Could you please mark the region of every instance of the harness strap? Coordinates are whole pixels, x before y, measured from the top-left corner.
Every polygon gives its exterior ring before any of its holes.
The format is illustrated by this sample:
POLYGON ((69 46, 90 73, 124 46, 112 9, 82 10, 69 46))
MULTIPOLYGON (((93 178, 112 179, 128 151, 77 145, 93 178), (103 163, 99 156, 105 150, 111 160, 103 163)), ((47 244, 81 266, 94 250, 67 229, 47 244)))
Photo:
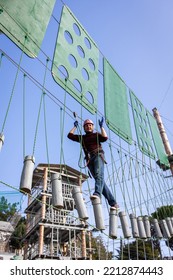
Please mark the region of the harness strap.
POLYGON ((96 153, 96 150, 91 152, 87 152, 87 155, 85 156, 86 164, 87 167, 90 161, 91 160, 93 160, 91 159, 98 155, 99 156, 100 156, 105 164, 107 164, 107 163, 104 157, 104 151, 103 150, 99 150, 98 152, 98 148, 96 153))

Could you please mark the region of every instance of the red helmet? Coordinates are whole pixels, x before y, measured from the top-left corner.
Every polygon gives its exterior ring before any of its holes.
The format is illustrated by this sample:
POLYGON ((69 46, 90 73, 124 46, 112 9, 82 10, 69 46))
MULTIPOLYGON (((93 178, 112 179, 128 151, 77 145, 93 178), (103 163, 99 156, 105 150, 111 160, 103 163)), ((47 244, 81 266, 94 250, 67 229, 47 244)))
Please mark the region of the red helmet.
POLYGON ((89 119, 86 119, 83 124, 83 128, 86 124, 90 124, 94 125, 93 121, 89 119))

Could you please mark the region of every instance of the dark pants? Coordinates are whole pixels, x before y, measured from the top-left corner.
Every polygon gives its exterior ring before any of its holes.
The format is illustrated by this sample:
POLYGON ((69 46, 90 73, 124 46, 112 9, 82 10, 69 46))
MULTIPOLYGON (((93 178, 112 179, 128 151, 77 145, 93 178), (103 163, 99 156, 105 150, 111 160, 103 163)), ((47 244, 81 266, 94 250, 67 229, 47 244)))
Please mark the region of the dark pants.
POLYGON ((94 194, 95 194, 101 197, 102 193, 107 200, 110 206, 112 206, 116 204, 116 202, 111 192, 107 186, 104 179, 104 161, 102 155, 98 154, 93 156, 92 156, 89 162, 88 167, 91 173, 95 180, 95 190, 94 194))

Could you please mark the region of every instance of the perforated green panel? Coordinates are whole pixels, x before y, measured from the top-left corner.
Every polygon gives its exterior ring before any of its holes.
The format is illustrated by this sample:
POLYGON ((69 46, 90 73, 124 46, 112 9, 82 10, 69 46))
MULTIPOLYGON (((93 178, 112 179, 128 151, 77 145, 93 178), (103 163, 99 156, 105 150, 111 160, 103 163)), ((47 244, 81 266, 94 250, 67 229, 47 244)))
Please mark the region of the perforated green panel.
POLYGON ((98 49, 93 41, 72 13, 67 6, 64 6, 62 12, 58 35, 56 44, 55 49, 53 62, 52 69, 52 73, 55 81, 77 100, 80 103, 93 114, 96 112, 97 105, 98 83, 98 67, 99 53, 98 49))
POLYGON ((104 57, 104 87, 105 109, 105 113, 107 124, 109 128, 123 139, 126 141, 131 144, 132 140, 129 113, 128 108, 127 91, 125 83, 122 80, 106 59, 104 57))
POLYGON ((33 58, 37 56, 49 21, 56 0, 16 0, 10 1, 4 0, 0 0, 0 30, 10 38, 19 48, 23 49, 23 44, 25 44, 24 52, 29 56, 33 58), (25 39, 27 35, 27 39, 25 39))
POLYGON ((149 120, 150 128, 152 133, 153 141, 154 139, 154 144, 159 161, 159 164, 165 166, 169 168, 170 165, 166 154, 164 148, 162 140, 160 134, 155 118, 147 111, 147 115, 149 120))
POLYGON ((130 91, 130 95, 134 120, 137 137, 139 147, 141 151, 142 152, 152 158, 155 158, 155 154, 154 152, 153 145, 152 141, 151 136, 149 133, 149 126, 146 110, 142 104, 132 91, 130 91))

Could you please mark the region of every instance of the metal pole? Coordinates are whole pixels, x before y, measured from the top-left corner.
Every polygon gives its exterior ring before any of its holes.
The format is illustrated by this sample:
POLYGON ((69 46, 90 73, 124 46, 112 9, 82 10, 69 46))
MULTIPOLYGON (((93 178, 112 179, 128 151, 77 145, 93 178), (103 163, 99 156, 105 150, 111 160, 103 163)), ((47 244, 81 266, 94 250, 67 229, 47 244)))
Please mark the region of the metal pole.
POLYGON ((82 259, 86 259, 86 231, 83 230, 81 234, 82 240, 82 259))
MULTIPOLYGON (((86 256, 86 235, 85 231, 82 231, 82 258, 84 258, 85 260, 86 256)), ((80 173, 79 182, 78 180, 80 189, 82 192, 82 176, 80 173)))
POLYGON ((153 116, 155 117, 158 128, 161 136, 162 140, 165 150, 165 151, 168 156, 168 159, 170 163, 170 169, 173 176, 173 159, 172 162, 169 158, 171 156, 173 156, 171 147, 165 130, 162 120, 158 111, 157 108, 155 108, 151 111, 153 111, 153 116))
MULTIPOLYGON (((44 180, 43 187, 42 204, 41 216, 42 222, 45 218, 46 206, 46 195, 44 194, 47 189, 47 168, 45 168, 44 171, 44 180)), ((43 251, 44 239, 44 225, 40 225, 39 232, 39 255, 42 255, 43 251)))
POLYGON ((89 242, 89 259, 92 260, 92 244, 91 239, 92 235, 91 237, 91 231, 88 232, 89 242))
POLYGON ((167 136, 164 126, 162 122, 162 120, 158 111, 157 108, 154 108, 153 110, 153 114, 156 120, 158 128, 160 132, 161 137, 165 148, 165 150, 167 154, 168 155, 172 155, 172 150, 168 139, 167 136))

